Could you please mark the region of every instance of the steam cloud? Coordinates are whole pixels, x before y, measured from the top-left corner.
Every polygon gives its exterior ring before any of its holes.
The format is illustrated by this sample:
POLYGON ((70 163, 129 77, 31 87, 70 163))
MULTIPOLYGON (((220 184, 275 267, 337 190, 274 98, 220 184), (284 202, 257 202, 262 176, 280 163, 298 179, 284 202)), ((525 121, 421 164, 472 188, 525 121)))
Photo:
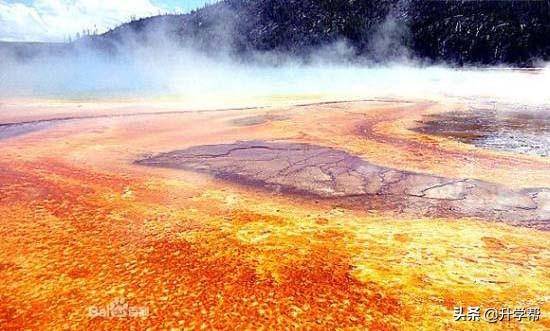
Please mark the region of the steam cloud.
MULTIPOLYGON (((306 63, 268 53, 257 54, 254 60, 248 63, 232 59, 230 55, 207 56, 189 47, 176 47, 168 40, 156 39, 155 43, 144 46, 130 36, 117 45, 117 56, 97 50, 82 43, 76 43, 73 51, 57 55, 45 54, 22 61, 19 57, 4 53, 0 63, 0 97, 111 98, 140 96, 152 98, 170 96, 183 100, 202 100, 206 103, 214 98, 249 99, 262 99, 298 95, 317 95, 331 99, 394 98, 430 99, 445 97, 470 98, 484 98, 492 100, 528 104, 546 104, 550 102, 550 96, 546 88, 550 85, 549 69, 542 69, 535 74, 511 70, 460 70, 434 66, 427 67, 402 57, 399 61, 383 64, 359 64, 346 61, 348 49, 345 43, 339 43, 319 50, 310 63, 306 63)), ((390 39, 381 37, 375 45, 383 50, 393 46, 390 39)), ((395 34, 396 28, 389 20, 383 27, 395 34)))

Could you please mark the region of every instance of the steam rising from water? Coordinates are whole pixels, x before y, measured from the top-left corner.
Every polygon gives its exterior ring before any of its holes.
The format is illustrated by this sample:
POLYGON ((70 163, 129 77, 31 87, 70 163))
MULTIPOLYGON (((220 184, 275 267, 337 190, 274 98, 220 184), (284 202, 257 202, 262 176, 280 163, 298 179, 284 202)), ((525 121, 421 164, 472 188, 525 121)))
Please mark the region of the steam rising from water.
POLYGON ((550 103, 550 72, 547 68, 536 71, 524 71, 500 69, 488 70, 458 70, 441 67, 428 67, 407 63, 372 66, 343 63, 336 58, 337 52, 326 52, 331 55, 319 54, 320 60, 307 65, 287 60, 281 61, 276 65, 258 64, 266 61, 260 61, 250 64, 234 61, 227 57, 210 58, 189 49, 156 48, 138 48, 126 51, 117 56, 111 56, 82 47, 77 52, 61 56, 41 56, 25 62, 15 58, 3 58, 0 63, 0 98, 26 97, 83 98, 91 99, 143 97, 147 98, 170 97, 180 100, 184 104, 188 102, 209 104, 213 100, 232 100, 232 105, 238 105, 238 100, 271 100, 284 97, 307 96, 330 100, 377 98, 436 99, 443 97, 467 98, 537 105, 550 103))

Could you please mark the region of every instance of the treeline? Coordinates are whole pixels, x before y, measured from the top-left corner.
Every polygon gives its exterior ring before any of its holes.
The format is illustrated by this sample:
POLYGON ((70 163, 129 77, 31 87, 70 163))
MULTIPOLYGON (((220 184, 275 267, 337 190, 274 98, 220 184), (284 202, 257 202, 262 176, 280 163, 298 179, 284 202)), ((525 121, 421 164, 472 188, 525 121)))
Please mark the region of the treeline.
POLYGON ((412 58, 427 62, 441 62, 457 65, 498 65, 533 66, 542 61, 550 61, 550 0, 534 1, 455 1, 394 0, 225 0, 204 6, 187 14, 164 14, 148 18, 135 19, 103 34, 96 35, 94 30, 83 33, 88 44, 115 53, 118 45, 130 41, 139 45, 154 45, 160 40, 178 46, 182 45, 196 48, 208 54, 230 54, 241 59, 248 60, 258 53, 282 54, 307 61, 322 48, 338 43, 346 45, 346 60, 379 62, 412 58))

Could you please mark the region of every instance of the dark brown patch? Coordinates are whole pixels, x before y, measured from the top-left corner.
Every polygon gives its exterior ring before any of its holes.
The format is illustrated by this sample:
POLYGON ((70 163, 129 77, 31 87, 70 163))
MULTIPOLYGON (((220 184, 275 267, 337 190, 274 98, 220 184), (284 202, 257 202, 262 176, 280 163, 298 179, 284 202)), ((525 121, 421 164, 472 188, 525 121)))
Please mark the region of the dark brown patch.
POLYGON ((444 137, 480 147, 546 157, 550 156, 550 116, 546 110, 530 111, 501 111, 486 109, 473 109, 468 112, 451 112, 425 116, 414 130, 422 133, 444 137))
POLYGON ((283 116, 266 114, 267 115, 260 115, 244 117, 235 119, 231 121, 232 124, 236 126, 250 126, 259 125, 274 121, 280 121, 285 120, 288 118, 283 116))
POLYGON ((219 178, 242 184, 255 186, 272 191, 302 195, 334 200, 345 205, 358 205, 365 209, 388 210, 426 215, 478 217, 503 221, 513 224, 534 227, 542 229, 549 229, 550 212, 547 207, 550 197, 546 189, 521 190, 513 190, 504 186, 473 179, 456 179, 412 172, 378 166, 358 157, 337 149, 307 144, 257 141, 243 141, 232 144, 197 146, 184 150, 171 152, 140 160, 135 163, 142 165, 190 170, 211 174, 219 178))

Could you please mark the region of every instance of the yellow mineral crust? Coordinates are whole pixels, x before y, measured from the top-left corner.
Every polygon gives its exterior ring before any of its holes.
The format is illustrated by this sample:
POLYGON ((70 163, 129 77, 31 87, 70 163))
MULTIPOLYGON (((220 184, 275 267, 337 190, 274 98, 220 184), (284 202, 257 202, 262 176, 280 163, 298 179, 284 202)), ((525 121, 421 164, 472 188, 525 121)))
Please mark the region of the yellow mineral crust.
MULTIPOLYGON (((51 125, 0 140, 0 330, 76 329, 217 329, 238 330, 275 329, 425 330, 544 330, 550 328, 550 261, 550 232, 495 222, 489 219, 425 217, 382 208, 369 210, 318 197, 272 191, 265 188, 241 184, 192 171, 141 166, 133 162, 151 155, 202 145, 258 140, 314 144, 343 150, 380 166, 453 178, 469 177, 515 188, 550 187, 549 159, 487 150, 410 130, 421 115, 443 111, 444 103, 385 101, 333 103, 222 111, 184 112, 132 115, 133 109, 116 110, 117 116, 108 116, 108 111, 95 118, 51 122, 51 125), (515 308, 540 307, 542 314, 540 321, 480 322, 453 321, 454 308, 473 306, 488 308, 515 308), (113 302, 128 304, 125 316, 103 316, 113 302)), ((32 120, 59 118, 76 110, 60 108, 51 114, 41 114, 32 120)), ((18 121, 14 111, 2 123, 18 121)))

